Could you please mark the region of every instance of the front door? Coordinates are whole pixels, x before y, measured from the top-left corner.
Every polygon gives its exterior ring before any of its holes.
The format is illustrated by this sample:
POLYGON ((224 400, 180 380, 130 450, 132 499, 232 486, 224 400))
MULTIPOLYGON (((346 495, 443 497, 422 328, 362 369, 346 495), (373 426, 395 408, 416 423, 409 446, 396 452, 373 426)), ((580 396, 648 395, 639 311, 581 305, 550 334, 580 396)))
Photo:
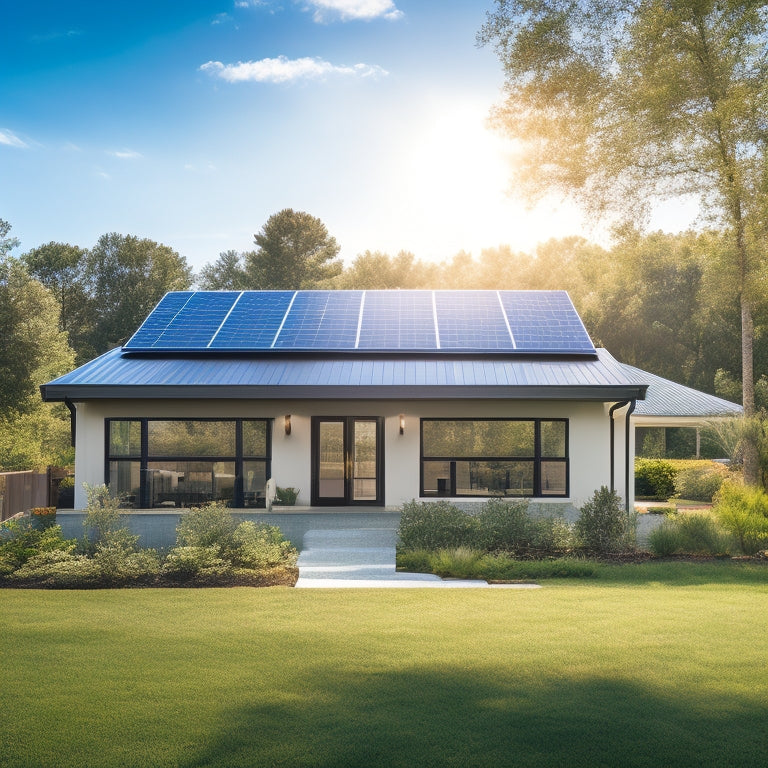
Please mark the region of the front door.
POLYGON ((313 417, 312 424, 312 496, 311 501, 313 505, 379 505, 383 504, 382 482, 383 456, 382 445, 383 437, 382 422, 380 418, 346 417, 313 417))

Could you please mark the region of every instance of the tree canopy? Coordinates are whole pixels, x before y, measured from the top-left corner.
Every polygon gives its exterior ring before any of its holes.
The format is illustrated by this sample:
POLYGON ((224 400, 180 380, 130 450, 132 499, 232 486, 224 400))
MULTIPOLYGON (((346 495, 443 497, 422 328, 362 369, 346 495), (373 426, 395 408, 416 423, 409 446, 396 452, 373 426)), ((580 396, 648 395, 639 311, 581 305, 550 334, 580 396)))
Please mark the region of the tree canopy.
MULTIPOLYGON (((754 411, 753 349, 755 304, 765 292, 765 244, 768 233, 768 126, 765 116, 768 103, 768 14, 765 2, 701 0, 497 0, 477 39, 495 47, 505 72, 504 101, 494 112, 495 125, 519 141, 522 147, 516 179, 532 197, 555 189, 572 196, 593 212, 616 211, 631 218, 654 200, 682 194, 697 195, 707 216, 728 236, 726 257, 721 264, 727 279, 737 287, 740 302, 743 402, 747 415, 754 411)), ((745 457, 747 479, 751 481, 754 462, 745 457)))

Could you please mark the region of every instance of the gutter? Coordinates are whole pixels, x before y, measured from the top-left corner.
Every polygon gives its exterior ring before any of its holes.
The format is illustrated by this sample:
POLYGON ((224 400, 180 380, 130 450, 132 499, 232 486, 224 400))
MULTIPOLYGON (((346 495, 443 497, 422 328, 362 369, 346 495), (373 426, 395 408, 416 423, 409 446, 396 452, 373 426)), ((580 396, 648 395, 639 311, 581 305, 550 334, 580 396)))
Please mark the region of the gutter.
POLYGON ((609 410, 610 428, 610 491, 615 493, 615 424, 614 413, 619 409, 629 406, 625 415, 625 490, 625 507, 628 515, 630 511, 629 505, 630 493, 630 466, 631 462, 630 451, 630 418, 636 407, 636 400, 632 399, 615 403, 609 410))
POLYGON ((76 447, 76 408, 73 402, 66 396, 63 401, 70 412, 70 420, 71 446, 76 447))

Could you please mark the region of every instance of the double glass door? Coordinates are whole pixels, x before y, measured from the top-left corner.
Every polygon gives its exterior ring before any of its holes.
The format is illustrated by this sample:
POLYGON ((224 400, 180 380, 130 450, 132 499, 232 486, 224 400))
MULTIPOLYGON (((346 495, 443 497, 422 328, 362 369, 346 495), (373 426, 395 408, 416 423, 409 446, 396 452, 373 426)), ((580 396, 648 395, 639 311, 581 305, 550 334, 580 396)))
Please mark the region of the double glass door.
POLYGON ((314 417, 312 423, 313 462, 312 483, 312 505, 379 505, 383 503, 382 482, 382 446, 383 432, 380 418, 346 417, 314 417))

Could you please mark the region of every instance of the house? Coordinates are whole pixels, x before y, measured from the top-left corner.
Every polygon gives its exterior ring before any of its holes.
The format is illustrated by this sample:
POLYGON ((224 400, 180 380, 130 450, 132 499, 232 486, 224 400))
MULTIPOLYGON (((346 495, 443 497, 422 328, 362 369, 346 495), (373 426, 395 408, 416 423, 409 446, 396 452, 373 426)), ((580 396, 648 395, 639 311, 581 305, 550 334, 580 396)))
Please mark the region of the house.
POLYGON ((76 509, 85 507, 83 484, 108 484, 129 509, 171 511, 212 499, 227 499, 235 508, 262 508, 267 479, 299 490, 297 504, 304 507, 395 508, 407 500, 448 498, 467 505, 494 495, 575 507, 604 485, 614 488, 631 505, 634 452, 631 413, 644 397, 651 379, 629 371, 605 350, 595 348, 565 291, 401 291, 188 291, 168 293, 126 344, 41 387, 44 400, 65 402, 71 410, 76 441, 76 509))

